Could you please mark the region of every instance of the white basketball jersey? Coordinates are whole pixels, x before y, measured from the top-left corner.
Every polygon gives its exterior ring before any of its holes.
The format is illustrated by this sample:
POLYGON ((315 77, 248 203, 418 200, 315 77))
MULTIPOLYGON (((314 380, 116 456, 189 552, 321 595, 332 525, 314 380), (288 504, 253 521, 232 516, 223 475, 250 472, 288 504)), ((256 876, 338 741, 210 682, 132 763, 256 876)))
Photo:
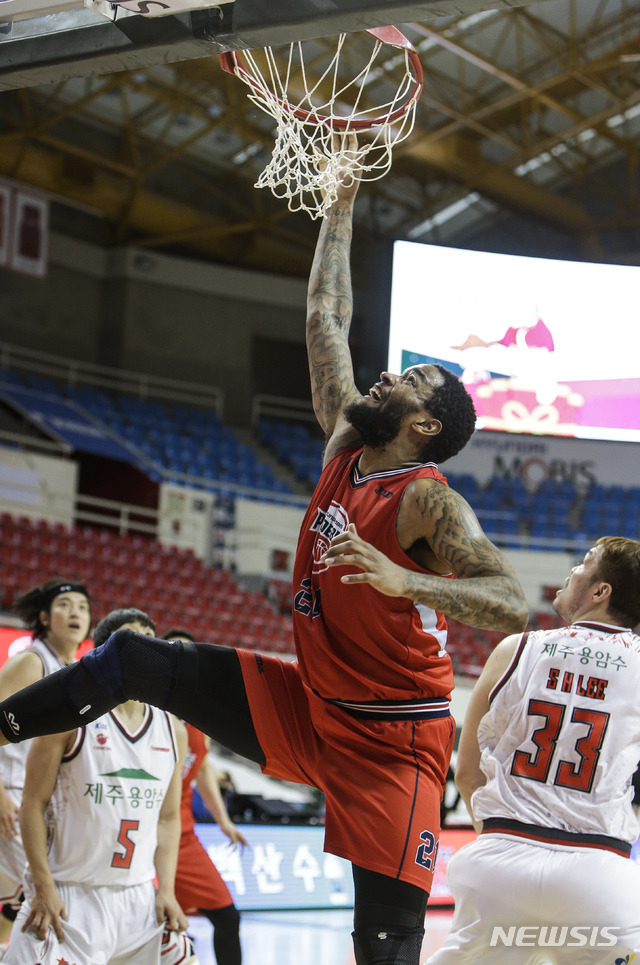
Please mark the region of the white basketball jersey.
POLYGON ((490 695, 490 709, 480 723, 478 731, 482 769, 488 778, 485 786, 475 791, 471 802, 476 819, 501 818, 577 834, 606 835, 632 844, 638 836, 638 824, 631 806, 632 795, 631 780, 640 759, 640 637, 630 631, 602 623, 580 622, 565 628, 524 634, 510 665, 490 695))
POLYGON ((159 813, 177 761, 177 746, 172 722, 165 712, 146 706, 144 719, 135 733, 129 733, 113 711, 79 730, 72 750, 63 758, 47 814, 49 863, 54 879, 70 883, 90 883, 94 885, 136 885, 153 880, 159 813))
MULTIPOLYGON (((0 778, 5 788, 15 788, 21 790, 24 786, 27 754, 31 745, 31 739, 15 744, 9 744, 0 748, 0 778)), ((27 649, 38 654, 42 661, 44 677, 64 667, 65 663, 49 646, 44 640, 36 638, 27 649)))

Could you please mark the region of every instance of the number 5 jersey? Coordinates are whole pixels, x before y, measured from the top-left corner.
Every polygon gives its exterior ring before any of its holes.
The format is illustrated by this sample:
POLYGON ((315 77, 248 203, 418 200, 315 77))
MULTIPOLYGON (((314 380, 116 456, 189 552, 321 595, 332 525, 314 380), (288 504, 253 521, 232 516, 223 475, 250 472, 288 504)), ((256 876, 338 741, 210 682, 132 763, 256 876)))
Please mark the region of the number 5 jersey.
POLYGON ((152 881, 155 875, 154 863, 159 813, 177 761, 177 747, 173 725, 169 716, 163 711, 147 706, 142 722, 134 733, 130 733, 114 711, 78 730, 73 748, 62 760, 55 788, 46 815, 48 830, 48 857, 53 878, 58 881, 99 885, 130 886, 152 881))

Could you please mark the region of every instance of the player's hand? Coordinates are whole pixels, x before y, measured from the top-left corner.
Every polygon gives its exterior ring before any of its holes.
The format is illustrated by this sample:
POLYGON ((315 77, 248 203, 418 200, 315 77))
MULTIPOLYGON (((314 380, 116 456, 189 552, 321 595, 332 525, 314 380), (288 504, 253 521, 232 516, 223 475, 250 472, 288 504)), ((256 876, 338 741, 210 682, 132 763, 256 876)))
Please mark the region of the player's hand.
POLYGON ((7 795, 4 794, 0 796, 0 836, 10 839, 17 835, 17 825, 16 820, 18 815, 19 809, 7 795))
MULTIPOLYGON (((335 204, 344 204, 353 205, 359 186, 358 178, 354 177, 353 170, 357 170, 355 163, 358 153, 358 144, 356 135, 352 133, 342 134, 335 132, 332 136, 332 150, 342 155, 340 165, 340 178, 336 191, 336 199, 335 204)), ((323 157, 318 164, 320 168, 329 163, 323 157)))
POLYGON ((177 901, 174 895, 159 890, 156 894, 155 904, 158 924, 164 923, 169 931, 185 931, 188 926, 188 920, 177 901))
POLYGON ((239 843, 241 847, 241 852, 248 844, 248 842, 233 822, 229 820, 229 821, 220 823, 219 825, 220 829, 230 840, 235 849, 239 843))
POLYGON ((353 163, 357 159, 358 147, 357 136, 353 133, 342 135, 333 135, 334 141, 338 136, 342 139, 343 160, 342 164, 341 179, 337 189, 338 200, 353 202, 357 193, 360 181, 353 174, 353 163))
POLYGON ((388 557, 358 535, 355 525, 350 523, 346 530, 334 538, 331 542, 324 559, 329 567, 345 566, 355 566, 362 572, 342 575, 341 579, 342 583, 357 584, 367 583, 382 593, 394 597, 405 596, 407 591, 405 569, 392 562, 388 557))
POLYGON ((52 927, 59 941, 62 942, 64 938, 61 921, 67 921, 67 915, 65 905, 52 882, 34 892, 30 913, 21 931, 26 932, 30 926, 41 941, 45 940, 49 927, 52 927))

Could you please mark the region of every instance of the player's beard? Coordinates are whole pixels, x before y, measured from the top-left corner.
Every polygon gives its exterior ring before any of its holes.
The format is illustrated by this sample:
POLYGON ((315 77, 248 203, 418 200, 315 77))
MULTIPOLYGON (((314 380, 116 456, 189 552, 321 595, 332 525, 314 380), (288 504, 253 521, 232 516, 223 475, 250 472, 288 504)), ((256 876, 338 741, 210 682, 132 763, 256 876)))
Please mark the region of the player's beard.
POLYGON ((344 415, 347 420, 359 434, 363 445, 373 448, 381 448, 395 440, 398 435, 403 421, 406 416, 416 410, 405 402, 398 400, 389 400, 376 406, 371 405, 364 398, 353 402, 345 408, 344 415))

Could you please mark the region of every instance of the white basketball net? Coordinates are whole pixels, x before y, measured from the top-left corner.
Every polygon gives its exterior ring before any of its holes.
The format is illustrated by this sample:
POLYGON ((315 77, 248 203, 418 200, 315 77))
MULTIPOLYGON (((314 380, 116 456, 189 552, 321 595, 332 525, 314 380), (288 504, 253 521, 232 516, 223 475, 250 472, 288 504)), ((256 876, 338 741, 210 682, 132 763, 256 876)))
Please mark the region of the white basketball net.
POLYGON ((294 43, 277 61, 272 47, 257 51, 243 51, 233 71, 250 89, 249 98, 262 110, 274 117, 277 123, 272 158, 256 182, 256 187, 268 187, 276 197, 287 200, 290 211, 304 210, 314 219, 321 217, 336 200, 338 186, 348 175, 361 181, 381 179, 391 167, 393 147, 408 137, 414 126, 417 101, 421 88, 406 50, 375 39, 369 61, 356 76, 346 81, 338 75, 341 57, 347 36, 340 34, 335 52, 319 77, 309 77, 301 42, 294 43), (370 84, 381 80, 386 90, 390 80, 395 92, 387 102, 370 104, 370 84), (359 133, 357 147, 348 132, 359 133))

